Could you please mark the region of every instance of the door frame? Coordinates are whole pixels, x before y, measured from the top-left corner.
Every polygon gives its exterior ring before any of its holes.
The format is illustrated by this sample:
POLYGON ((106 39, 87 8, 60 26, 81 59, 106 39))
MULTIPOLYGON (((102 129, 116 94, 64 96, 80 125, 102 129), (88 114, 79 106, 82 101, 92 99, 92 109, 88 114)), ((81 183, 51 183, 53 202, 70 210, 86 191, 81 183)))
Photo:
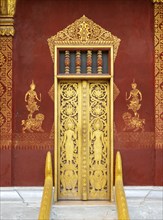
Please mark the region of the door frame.
POLYGON ((110 86, 109 85, 110 91, 110 101, 109 99, 110 105, 110 112, 109 110, 110 116, 109 114, 110 122, 109 128, 110 132, 110 154, 111 152, 110 159, 110 190, 109 188, 110 194, 110 201, 114 200, 113 199, 113 148, 114 141, 113 138, 113 112, 114 108, 113 103, 113 89, 114 63, 113 50, 113 46, 111 45, 104 45, 106 46, 98 45, 100 46, 92 45, 73 45, 75 46, 67 45, 55 45, 54 48, 54 184, 55 188, 54 199, 55 203, 58 199, 58 148, 58 121, 57 112, 58 106, 58 80, 63 79, 75 79, 73 80, 82 79, 88 80, 99 79, 97 80, 104 79, 108 79, 110 86), (78 49, 78 50, 83 49, 87 50, 90 49, 108 49, 110 52, 110 63, 109 61, 110 66, 110 70, 108 75, 82 75, 76 74, 72 75, 58 75, 58 57, 59 53, 58 52, 61 48, 61 50, 78 49))

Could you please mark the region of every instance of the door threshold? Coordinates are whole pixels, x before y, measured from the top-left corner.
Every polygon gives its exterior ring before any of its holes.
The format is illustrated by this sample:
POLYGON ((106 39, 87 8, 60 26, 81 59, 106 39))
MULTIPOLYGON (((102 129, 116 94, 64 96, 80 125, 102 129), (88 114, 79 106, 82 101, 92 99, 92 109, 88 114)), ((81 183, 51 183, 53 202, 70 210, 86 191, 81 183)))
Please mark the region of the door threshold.
POLYGON ((106 201, 58 201, 53 204, 56 206, 105 206, 112 205, 116 204, 114 202, 106 201))

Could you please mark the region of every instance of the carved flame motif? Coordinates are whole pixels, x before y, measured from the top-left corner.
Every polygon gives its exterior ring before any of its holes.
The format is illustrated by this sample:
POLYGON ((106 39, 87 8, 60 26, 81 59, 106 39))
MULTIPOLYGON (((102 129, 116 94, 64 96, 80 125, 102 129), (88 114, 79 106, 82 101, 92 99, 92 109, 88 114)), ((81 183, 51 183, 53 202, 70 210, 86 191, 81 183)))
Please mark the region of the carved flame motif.
POLYGON ((59 136, 60 156, 59 166, 60 174, 60 184, 59 186, 60 198, 78 196, 78 168, 79 170, 78 160, 79 146, 77 136, 78 135, 77 126, 79 122, 77 109, 78 103, 79 102, 77 93, 78 87, 78 83, 67 83, 61 82, 60 85, 60 98, 59 102, 60 108, 60 122, 59 120, 60 126, 59 136))
POLYGON ((108 127, 108 108, 109 110, 108 103, 109 98, 108 95, 108 84, 104 82, 100 82, 102 83, 90 83, 90 94, 89 98, 90 108, 89 117, 90 127, 90 131, 89 142, 90 140, 89 149, 89 197, 92 198, 107 198, 108 188, 107 183, 108 169, 109 171, 108 164, 108 131, 107 133, 108 127))

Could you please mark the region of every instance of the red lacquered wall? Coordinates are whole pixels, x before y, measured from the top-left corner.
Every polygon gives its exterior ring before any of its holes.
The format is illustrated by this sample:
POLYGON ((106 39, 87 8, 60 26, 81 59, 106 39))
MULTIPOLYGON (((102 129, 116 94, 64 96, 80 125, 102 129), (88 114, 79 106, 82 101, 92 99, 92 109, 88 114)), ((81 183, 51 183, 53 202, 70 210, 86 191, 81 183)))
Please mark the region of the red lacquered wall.
POLYGON ((42 185, 44 176, 44 162, 46 153, 49 149, 53 153, 53 140, 49 138, 54 120, 53 115, 53 102, 48 93, 53 84, 53 64, 48 46, 47 39, 66 27, 82 16, 85 15, 99 25, 121 39, 121 41, 114 67, 115 71, 114 81, 120 92, 114 103, 115 141, 115 151, 120 150, 122 154, 124 173, 124 181, 125 185, 159 185, 163 183, 159 175, 163 171, 160 167, 161 163, 161 157, 157 161, 154 139, 154 44, 153 39, 154 37, 153 4, 151 0, 139 0, 135 1, 127 0, 103 0, 99 1, 67 0, 56 1, 50 0, 43 1, 37 0, 18 0, 17 3, 15 19, 15 34, 13 44, 13 104, 13 144, 11 153, 3 152, 4 158, 9 161, 4 163, 4 168, 9 166, 8 172, 3 178, 2 185, 17 185, 21 186, 30 185, 42 185), (26 119, 28 114, 24 97, 29 88, 32 80, 34 80, 37 93, 42 95, 39 111, 46 116, 43 123, 44 132, 40 139, 40 134, 36 132, 32 134, 22 133, 22 120, 26 119), (138 88, 141 92, 143 97, 139 114, 141 119, 145 119, 145 127, 142 133, 140 128, 137 132, 131 131, 124 131, 125 124, 122 115, 128 111, 125 95, 130 93, 132 80, 135 79, 138 88))

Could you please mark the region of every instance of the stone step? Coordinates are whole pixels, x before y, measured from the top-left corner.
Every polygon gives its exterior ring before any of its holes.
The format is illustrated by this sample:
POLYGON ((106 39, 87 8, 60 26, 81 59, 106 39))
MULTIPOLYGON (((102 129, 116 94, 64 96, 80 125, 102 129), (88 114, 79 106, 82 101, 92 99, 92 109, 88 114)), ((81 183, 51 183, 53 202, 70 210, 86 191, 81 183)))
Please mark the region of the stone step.
POLYGON ((78 201, 74 202, 58 202, 53 205, 51 215, 51 219, 54 220, 117 220, 117 216, 116 207, 115 203, 103 202, 105 201, 97 202, 93 202, 95 201, 89 202, 91 201, 87 202, 78 201))

